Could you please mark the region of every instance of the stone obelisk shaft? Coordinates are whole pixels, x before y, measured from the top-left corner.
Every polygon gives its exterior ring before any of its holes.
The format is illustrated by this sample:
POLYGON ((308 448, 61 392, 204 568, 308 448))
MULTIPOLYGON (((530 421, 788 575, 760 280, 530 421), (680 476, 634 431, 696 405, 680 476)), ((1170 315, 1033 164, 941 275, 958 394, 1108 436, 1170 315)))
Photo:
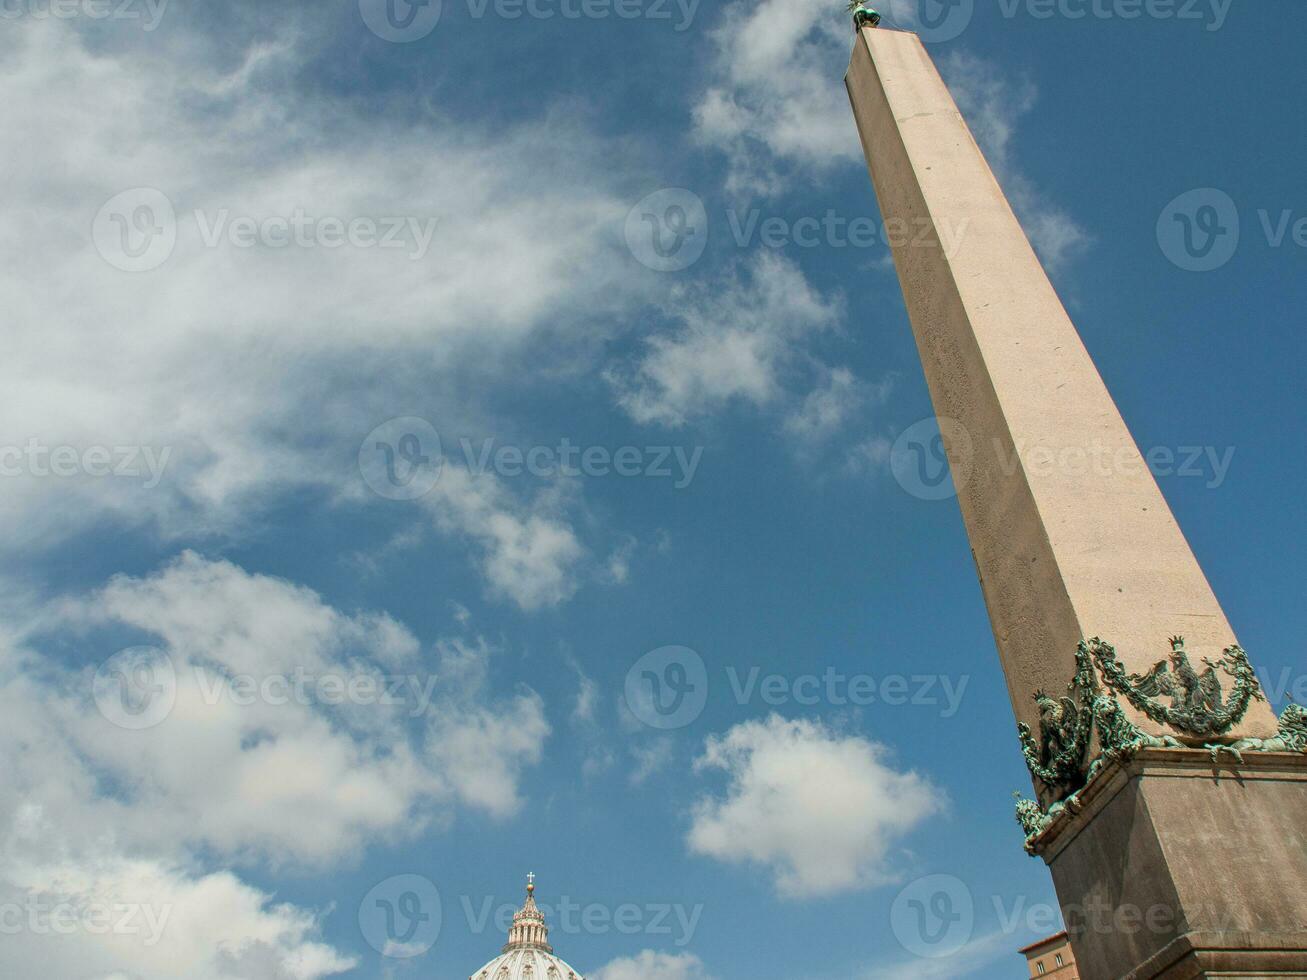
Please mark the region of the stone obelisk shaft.
MULTIPOLYGON (((862 29, 846 81, 883 215, 911 230, 894 244, 894 258, 938 416, 954 472, 963 513, 1016 713, 1036 732, 1041 731, 1032 695, 1038 688, 1060 696, 1075 672, 1075 649, 1082 638, 1100 636, 1115 646, 1128 672, 1146 673, 1166 654, 1169 634, 1185 634, 1196 666, 1236 641, 1226 618, 1010 207, 920 41, 914 34, 862 29)), ((1080 971, 1087 980, 1307 975, 1307 754, 1283 752, 1249 756, 1241 763, 1214 763, 1206 752, 1153 746, 1100 771, 1032 845, 1050 867, 1080 971)), ((1268 705, 1254 702, 1233 734, 1266 737, 1278 727, 1268 705)), ((1172 734, 1131 709, 1133 723, 1153 734, 1172 734)))
MULTIPOLYGON (((899 236, 892 252, 956 481, 957 492, 1017 717, 1039 731, 1033 692, 1064 693, 1074 671, 1074 653, 1081 638, 1100 637, 1115 646, 1127 670, 1144 673, 1168 654, 1168 637, 1183 634, 1196 664, 1236 642, 1235 634, 1062 304, 943 81, 915 34, 867 29, 859 32, 846 82, 878 199, 886 221, 901 220, 912 233, 899 236)), ((1277 724, 1267 705, 1254 704, 1234 734, 1271 735, 1277 724)), ((1131 718, 1141 729, 1157 734, 1161 727, 1140 715, 1131 718)))

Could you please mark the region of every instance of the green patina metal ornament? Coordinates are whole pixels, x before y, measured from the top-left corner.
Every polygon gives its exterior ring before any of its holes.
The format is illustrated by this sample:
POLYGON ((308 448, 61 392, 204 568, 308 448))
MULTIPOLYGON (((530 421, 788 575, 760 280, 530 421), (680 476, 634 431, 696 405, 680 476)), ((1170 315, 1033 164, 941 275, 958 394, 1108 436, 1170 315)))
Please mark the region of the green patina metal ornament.
MULTIPOLYGON (((1033 696, 1040 709, 1039 736, 1023 723, 1017 729, 1027 767, 1042 790, 1039 798, 1052 801, 1047 807, 1017 794, 1016 817, 1026 833, 1026 852, 1035 854, 1037 840, 1060 814, 1079 812, 1081 791, 1107 766, 1127 762, 1141 750, 1151 748, 1186 749, 1196 747, 1199 739, 1223 736, 1240 722, 1254 701, 1266 701, 1246 653, 1238 645, 1227 648, 1216 662, 1204 657, 1202 672, 1191 663, 1182 637, 1171 638, 1171 655, 1144 674, 1128 674, 1111 645, 1098 638, 1080 642, 1076 654, 1077 669, 1064 697, 1054 699, 1041 690, 1033 696), (1119 696, 1151 720, 1190 736, 1190 746, 1170 735, 1153 736, 1142 731, 1128 719, 1119 696), (1223 681, 1225 677, 1234 679, 1227 696, 1223 681), (1089 758, 1096 735, 1097 753, 1089 758), (1170 698, 1169 706, 1156 698, 1170 698)), ((1244 752, 1307 752, 1307 709, 1291 703, 1281 717, 1275 738, 1245 738, 1229 744, 1206 744, 1215 763, 1224 752, 1242 764, 1244 752)))
POLYGON ((1244 752, 1271 753, 1307 753, 1307 708, 1290 703, 1280 717, 1278 734, 1271 739, 1245 738, 1228 745, 1214 744, 1205 747, 1210 751, 1214 762, 1218 761, 1221 753, 1229 753, 1242 765, 1244 752))
POLYGON ((1143 732, 1128 720, 1120 704, 1112 696, 1099 694, 1095 700, 1095 719, 1099 740, 1099 754, 1090 766, 1086 776, 1086 783, 1091 782, 1101 769, 1110 764, 1127 762, 1140 750, 1146 748, 1162 748, 1183 749, 1188 747, 1170 735, 1154 736, 1143 732))
POLYGON ((1024 798, 1018 793, 1013 793, 1016 803, 1016 818, 1026 835, 1025 848, 1028 854, 1035 857, 1036 851, 1035 842, 1063 811, 1076 812, 1076 802, 1073 797, 1067 801, 1054 804, 1046 811, 1037 801, 1024 798))
MULTIPOLYGON (((1172 655, 1145 674, 1127 674, 1113 647, 1097 637, 1080 643, 1076 654, 1077 669, 1066 696, 1056 700, 1040 690, 1033 695, 1041 710, 1038 737, 1024 724, 1018 724, 1018 734, 1028 769, 1041 788, 1040 798, 1054 801, 1047 806, 1017 794, 1016 817, 1026 834, 1025 849, 1034 856, 1038 841, 1060 814, 1080 812, 1080 793, 1108 765, 1129 762, 1142 748, 1192 749, 1200 738, 1223 736, 1240 722, 1254 701, 1266 701, 1246 653, 1238 645, 1226 649, 1219 661, 1204 659, 1205 670, 1200 672, 1189 659, 1182 636, 1171 638, 1172 655), (1170 735, 1147 735, 1128 719, 1118 694, 1148 718, 1190 736, 1189 745, 1170 735), (1223 686, 1223 674, 1234 679, 1228 697, 1223 686), (1089 759, 1096 735, 1098 752, 1089 759), (1158 697, 1170 698, 1170 706, 1157 701, 1158 697)), ((1307 708, 1291 703, 1280 716, 1278 734, 1271 738, 1244 738, 1229 744, 1205 744, 1215 764, 1224 752, 1242 765, 1245 753, 1307 753, 1307 708)))
MULTIPOLYGON (((1076 649, 1076 674, 1067 687, 1067 697, 1054 699, 1042 691, 1035 691, 1035 703, 1039 705, 1039 737, 1025 724, 1017 724, 1017 733, 1030 775, 1043 787, 1043 796, 1054 801, 1046 807, 1017 793, 1017 821, 1026 832, 1026 852, 1035 855, 1035 842, 1060 814, 1080 811, 1080 793, 1107 765, 1127 762, 1142 749, 1186 749, 1183 742, 1171 736, 1151 736, 1129 721, 1114 691, 1122 689, 1131 703, 1155 721, 1183 730, 1210 729, 1210 733, 1228 732, 1243 716, 1252 700, 1261 696, 1246 653, 1234 646, 1201 677, 1190 665, 1181 639, 1171 640, 1172 666, 1164 661, 1144 676, 1126 673, 1113 648, 1099 639, 1084 640, 1076 649), (1235 678, 1234 692, 1226 703, 1216 674, 1218 666, 1235 678), (1167 708, 1148 700, 1152 694, 1170 694, 1178 707, 1167 708), (1108 691, 1101 690, 1095 663, 1107 679, 1108 691), (1098 754, 1089 759, 1095 733, 1098 738, 1098 754), (1129 690, 1150 705, 1151 711, 1129 695, 1129 690), (1175 666, 1175 677, 1185 677, 1184 681, 1171 680, 1170 667, 1175 666)), ((1300 738, 1307 750, 1307 712, 1289 718, 1289 738, 1300 738)), ((1248 740, 1235 744, 1250 750, 1275 751, 1279 749, 1261 749, 1248 740)))
POLYGON ((1092 658, 1086 644, 1080 643, 1077 652, 1077 671, 1067 689, 1067 696, 1055 700, 1042 691, 1035 692, 1034 698, 1040 709, 1040 731, 1038 739, 1025 723, 1018 723, 1018 734, 1027 766, 1033 777, 1054 801, 1046 809, 1038 800, 1026 799, 1016 793, 1016 818, 1026 834, 1025 849, 1030 855, 1035 855, 1035 842, 1063 811, 1077 812, 1079 807, 1077 794, 1088 783, 1088 775, 1100 763, 1088 764, 1088 754, 1100 706, 1092 658))
POLYGON ((1172 637, 1170 660, 1160 661, 1148 674, 1127 674, 1111 646, 1098 639, 1089 641, 1096 662, 1108 687, 1122 695, 1138 710, 1154 721, 1194 736, 1218 736, 1226 733, 1242 719, 1253 701, 1265 701, 1246 653, 1238 646, 1228 647, 1217 662, 1204 658, 1205 669, 1200 673, 1188 658, 1183 637, 1172 637), (1233 678, 1234 684, 1227 699, 1223 690, 1221 673, 1233 678), (1171 704, 1167 706, 1154 699, 1160 696, 1170 698, 1171 704))
POLYGON ((878 27, 882 20, 882 15, 875 8, 868 6, 860 0, 849 0, 848 9, 853 15, 855 31, 859 31, 865 26, 878 27))
POLYGON ((1085 781, 1086 763, 1093 727, 1095 686, 1092 662, 1078 650, 1077 658, 1078 668, 1065 697, 1054 699, 1041 690, 1035 693, 1034 698, 1040 709, 1040 732, 1037 739, 1025 723, 1018 724, 1018 734, 1027 766, 1033 776, 1056 798, 1066 798, 1083 786, 1085 781))

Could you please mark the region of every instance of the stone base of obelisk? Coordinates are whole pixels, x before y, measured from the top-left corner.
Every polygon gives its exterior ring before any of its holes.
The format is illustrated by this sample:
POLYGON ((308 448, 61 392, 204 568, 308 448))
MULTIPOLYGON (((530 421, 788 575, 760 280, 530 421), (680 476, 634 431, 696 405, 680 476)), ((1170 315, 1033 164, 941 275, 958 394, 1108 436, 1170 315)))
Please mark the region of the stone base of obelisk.
POLYGON ((1215 765, 1206 751, 1143 750, 1132 762, 1103 771, 1081 794, 1082 808, 1059 817, 1036 842, 1037 851, 1050 867, 1081 976, 1084 980, 1297 977, 1307 977, 1307 755, 1247 753, 1243 765, 1224 755, 1215 765))

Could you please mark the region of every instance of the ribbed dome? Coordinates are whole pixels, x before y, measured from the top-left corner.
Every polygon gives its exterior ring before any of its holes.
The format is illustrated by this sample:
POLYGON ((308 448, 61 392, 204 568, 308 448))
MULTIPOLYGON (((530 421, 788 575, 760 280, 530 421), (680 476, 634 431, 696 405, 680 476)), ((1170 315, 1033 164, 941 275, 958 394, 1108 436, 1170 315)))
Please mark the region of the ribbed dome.
POLYGON ((556 956, 548 942, 548 929, 534 899, 534 875, 529 875, 526 903, 514 916, 507 943, 500 955, 471 976, 470 980, 585 980, 581 975, 556 956))
POLYGON ((538 949, 518 949, 503 954, 490 962, 473 976, 470 980, 584 980, 581 976, 567 964, 555 956, 538 949))

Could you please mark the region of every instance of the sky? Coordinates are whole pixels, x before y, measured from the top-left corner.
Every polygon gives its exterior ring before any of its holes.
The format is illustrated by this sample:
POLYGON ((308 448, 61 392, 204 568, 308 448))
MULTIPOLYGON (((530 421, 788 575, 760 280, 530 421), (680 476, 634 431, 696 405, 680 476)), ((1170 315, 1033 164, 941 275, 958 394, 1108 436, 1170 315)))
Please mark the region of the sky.
MULTIPOLYGON (((843 85, 853 35, 842 2, 646 0, 285 0, 5 0, 0 5, 0 154, 6 186, 0 228, 0 551, 0 973, 94 980, 466 977, 495 955, 531 872, 559 955, 592 980, 818 980, 1021 975, 1020 947, 1060 928, 1048 870, 1023 853, 1011 794, 1030 785, 956 501, 930 445, 937 430, 843 85)), ((1276 706, 1307 697, 1303 664, 1301 438, 1307 137, 1299 121, 1306 70, 1286 5, 1163 0, 895 0, 885 26, 920 31, 1024 223, 1276 706)))

